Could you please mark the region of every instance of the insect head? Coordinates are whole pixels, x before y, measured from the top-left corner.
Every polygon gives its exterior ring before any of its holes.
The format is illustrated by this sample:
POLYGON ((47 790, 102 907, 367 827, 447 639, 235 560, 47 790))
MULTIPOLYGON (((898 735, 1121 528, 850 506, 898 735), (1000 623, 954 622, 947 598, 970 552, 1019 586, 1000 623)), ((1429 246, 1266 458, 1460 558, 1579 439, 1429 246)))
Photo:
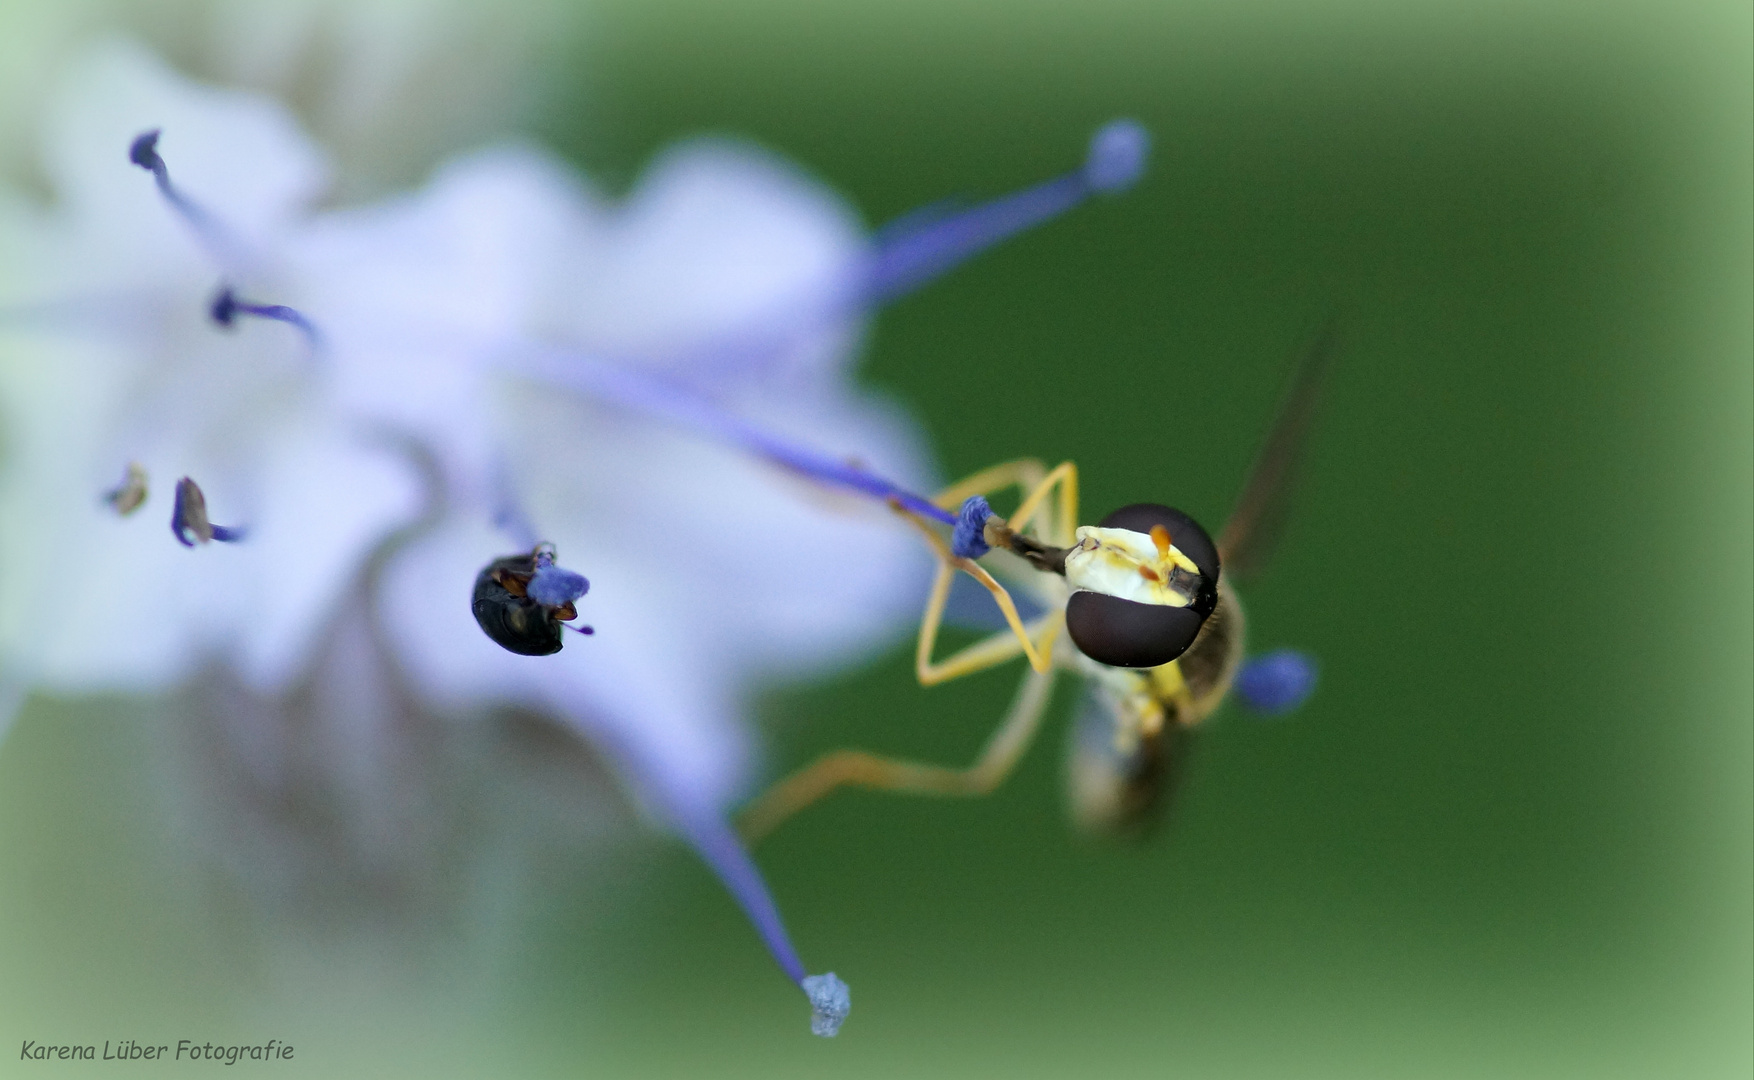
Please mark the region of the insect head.
POLYGON ((1066 628, 1075 645, 1089 658, 1114 667, 1151 668, 1171 662, 1187 650, 1216 606, 1220 562, 1216 546, 1201 525, 1180 511, 1160 504, 1138 503, 1113 511, 1095 527, 1081 527, 1075 532, 1076 544, 1065 552, 1065 576, 1074 590, 1066 608, 1066 628))

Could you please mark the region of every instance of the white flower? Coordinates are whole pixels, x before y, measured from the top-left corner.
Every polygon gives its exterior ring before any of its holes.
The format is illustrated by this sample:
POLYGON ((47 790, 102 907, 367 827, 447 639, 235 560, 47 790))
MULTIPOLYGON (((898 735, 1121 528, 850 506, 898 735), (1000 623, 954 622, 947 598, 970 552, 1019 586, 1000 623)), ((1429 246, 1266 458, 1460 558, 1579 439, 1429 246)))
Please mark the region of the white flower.
MULTIPOLYGON (((485 705, 528 704, 557 716, 610 756, 648 807, 680 831, 720 873, 831 1034, 848 1005, 844 985, 827 976, 807 982, 754 868, 723 821, 753 764, 745 706, 753 686, 843 660, 886 639, 922 595, 926 556, 883 502, 850 492, 878 473, 919 491, 929 472, 905 417, 852 385, 848 370, 869 304, 930 278, 974 250, 1136 176, 1143 141, 1134 129, 1110 129, 1079 173, 871 243, 839 199, 771 156, 728 142, 685 144, 659 159, 626 202, 611 204, 555 159, 525 145, 494 148, 447 163, 421 190, 362 208, 315 210, 330 174, 322 154, 272 100, 188 83, 139 48, 114 42, 74 66, 47 121, 43 164, 57 198, 47 209, 9 200, 0 225, 11 259, 0 292, 11 328, 0 388, 11 439, 0 482, 0 658, 13 685, 62 692, 170 688, 219 656, 256 696, 287 694, 331 649, 338 615, 370 621, 391 665, 424 707, 457 712, 485 705), (518 656, 490 642, 469 612, 468 589, 486 563, 539 541, 593 582, 579 606, 598 632, 551 656, 518 656), (211 520, 248 529, 246 542, 185 548, 168 534, 171 485, 185 475, 201 484, 211 520), (135 462, 148 472, 153 495, 125 518, 99 497, 135 462), (855 484, 845 467, 801 446, 858 460, 855 484)), ((343 722, 373 723, 366 707, 343 722)))
POLYGON ((771 310, 792 307, 839 278, 865 251, 857 226, 837 201, 777 163, 744 148, 701 143, 662 158, 624 207, 607 206, 558 163, 529 148, 491 150, 450 165, 416 196, 320 221, 295 255, 310 290, 297 298, 335 339, 333 392, 346 410, 434 437, 460 501, 446 528, 411 551, 391 573, 392 596, 453 598, 491 556, 515 546, 492 528, 496 501, 512 496, 565 563, 592 578, 585 616, 600 632, 550 662, 488 649, 463 603, 423 603, 401 628, 418 684, 437 700, 532 698, 564 677, 572 707, 656 747, 687 787, 714 804, 734 794, 749 758, 738 703, 751 683, 845 656, 909 611, 924 561, 883 507, 831 499, 765 464, 684 431, 503 372, 520 348, 558 344, 614 359, 617 364, 716 385, 723 404, 908 477, 923 474, 908 428, 894 411, 855 393, 844 372, 856 324, 846 316, 799 333, 774 363, 739 370, 708 346, 771 310))
MULTIPOLYGON (((729 448, 516 380, 493 363, 524 340, 598 346, 634 366, 683 356, 844 272, 864 250, 857 224, 833 198, 773 160, 739 148, 703 145, 668 157, 625 210, 605 205, 557 163, 532 150, 494 150, 446 168, 423 192, 379 206, 318 214, 308 208, 326 178, 322 156, 271 101, 187 84, 143 52, 118 43, 99 50, 69 73, 43 156, 58 199, 45 211, 14 201, 7 209, 8 246, 27 273, 5 284, 16 333, 0 385, 14 438, 0 489, 0 586, 19 599, 0 608, 0 645, 12 680, 56 692, 168 688, 218 652, 261 694, 282 691, 300 676, 375 541, 422 511, 421 478, 383 444, 386 434, 436 454, 446 510, 437 530, 395 561, 378 598, 395 649, 421 695, 439 707, 518 701, 549 707, 609 750, 656 808, 693 839, 740 858, 718 818, 751 761, 742 703, 752 682, 881 641, 916 589, 917 552, 880 507, 855 503, 824 515, 819 492, 729 448), (466 591, 483 564, 517 545, 494 530, 495 511, 509 496, 598 584, 587 605, 602 633, 554 657, 518 657, 493 646, 470 616, 466 591), (167 535, 169 487, 179 475, 198 478, 214 520, 249 526, 248 542, 186 550, 167 535), (318 348, 281 322, 243 319, 230 335, 211 323, 207 303, 220 279, 242 299, 294 304, 322 327, 318 348), (159 128, 177 187, 199 210, 179 221, 125 154, 137 134, 159 128), (99 499, 132 461, 145 466, 156 494, 124 518, 99 499), (94 616, 44 619, 42 570, 55 567, 55 611, 94 616)), ((857 328, 850 312, 781 344, 788 394, 762 397, 769 420, 830 441, 906 476, 922 472, 908 430, 893 409, 861 403, 843 371, 857 328)), ((736 386, 709 351, 696 360, 702 379, 736 386)))
POLYGON ((193 77, 264 94, 294 106, 304 123, 339 163, 335 188, 349 200, 393 190, 417 180, 449 152, 528 118, 544 104, 549 83, 576 80, 579 47, 596 14, 594 7, 557 0, 506 0, 492 5, 463 0, 157 0, 82 0, 70 4, 0 4, 0 177, 29 177, 31 143, 59 75, 98 32, 124 33, 172 56, 193 77))
POLYGON ((305 345, 283 325, 246 325, 234 336, 217 331, 205 311, 218 277, 213 259, 163 206, 146 175, 126 164, 126 150, 147 115, 177 124, 193 192, 251 248, 266 253, 285 244, 324 181, 325 164, 283 111, 263 100, 187 85, 137 50, 112 44, 72 69, 45 125, 44 169, 55 188, 55 202, 42 209, 14 200, 8 204, 6 301, 15 325, 0 388, 13 436, 0 489, 0 583, 29 590, 35 566, 76 567, 60 585, 82 620, 45 620, 25 602, 0 606, 0 647, 14 676, 51 690, 141 690, 175 683, 210 649, 233 648, 271 682, 286 678, 363 547, 409 513, 411 492, 396 463, 363 448, 317 386, 305 345), (257 543, 201 551, 199 563, 166 537, 170 485, 183 474, 199 479, 219 520, 249 518, 258 529, 257 543), (157 495, 130 518, 118 519, 98 498, 131 460, 146 465, 157 495), (362 486, 356 500, 327 499, 322 481, 339 474, 362 486), (322 525, 292 537, 279 525, 311 517, 322 525))
MULTIPOLYGON (((10 308, 42 310, 5 369, 7 412, 23 428, 5 474, 4 582, 27 593, 34 566, 79 567, 64 583, 71 609, 105 613, 96 623, 42 622, 26 604, 0 611, 0 638, 13 669, 54 690, 141 689, 180 680, 205 651, 223 646, 258 689, 284 686, 368 545, 415 512, 417 477, 369 436, 378 428, 412 436, 438 452, 451 490, 447 528, 399 566, 389 594, 408 662, 439 700, 531 698, 546 666, 589 661, 581 679, 616 699, 663 692, 695 698, 675 735, 647 721, 652 737, 693 743, 701 781, 727 796, 743 759, 732 707, 747 682, 798 662, 841 655, 901 611, 914 549, 877 508, 851 507, 861 524, 820 512, 821 497, 767 466, 684 433, 508 379, 491 362, 518 341, 566 342, 631 361, 684 354, 842 271, 863 249, 857 225, 832 196, 756 152, 714 144, 682 149, 660 163, 625 210, 607 206, 558 163, 530 149, 492 150, 446 167, 421 193, 368 208, 310 214, 326 173, 321 155, 271 102, 185 84, 142 52, 112 44, 70 72, 45 157, 59 200, 47 213, 11 207, 30 277, 9 289, 10 308), (469 617, 464 594, 477 569, 514 544, 492 530, 495 503, 507 478, 568 565, 584 567, 598 583, 588 602, 604 633, 548 665, 493 650, 469 617), (177 181, 248 249, 235 267, 221 267, 124 157, 134 135, 158 126, 177 181), (250 543, 186 553, 163 532, 162 499, 181 474, 200 481, 216 519, 249 522, 250 543), (287 325, 248 320, 227 335, 206 318, 207 301, 226 268, 240 295, 294 304, 321 323, 324 345, 315 356, 287 325), (160 498, 120 520, 98 498, 132 459, 149 468, 160 498)), ((791 349, 787 395, 745 392, 780 421, 908 476, 921 474, 909 433, 892 409, 860 402, 844 375, 855 327, 844 318, 791 349)), ((736 381, 703 353, 704 376, 736 381)))

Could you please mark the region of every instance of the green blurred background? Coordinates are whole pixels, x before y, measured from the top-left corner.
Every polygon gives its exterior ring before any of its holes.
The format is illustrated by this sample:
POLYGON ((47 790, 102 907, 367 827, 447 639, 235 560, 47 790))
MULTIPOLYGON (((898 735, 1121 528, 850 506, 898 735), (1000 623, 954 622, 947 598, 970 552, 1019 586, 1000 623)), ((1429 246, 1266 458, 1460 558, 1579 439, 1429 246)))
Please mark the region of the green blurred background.
MULTIPOLYGON (((1013 781, 988 801, 942 804, 845 793, 787 826, 759 854, 808 964, 846 976, 858 1006, 837 1041, 811 1040, 799 1002, 714 879, 680 846, 624 854, 626 889, 583 860, 518 902, 488 990, 409 993, 326 969, 274 986, 191 906, 170 823, 136 770, 146 736, 99 703, 32 702, 0 760, 0 1075, 79 1074, 80 1066, 9 1063, 14 1040, 275 1036, 299 1045, 295 1063, 233 1066, 288 1075, 1375 1077, 1749 1076, 1754 1035, 1754 419, 1750 12, 1747 5, 776 3, 603 4, 581 51, 559 66, 536 132, 610 185, 627 185, 652 151, 688 132, 741 132, 787 154, 847 194, 873 223, 952 192, 993 193, 1066 167, 1101 120, 1132 114, 1156 133, 1157 157, 1144 184, 1005 247, 881 315, 863 371, 922 417, 948 476, 1021 454, 1078 460, 1089 517, 1130 500, 1167 500, 1214 524, 1227 512, 1299 348, 1331 313, 1345 328, 1298 512, 1274 568, 1246 591, 1256 647, 1297 644, 1319 655, 1325 678, 1312 704, 1283 722, 1224 711, 1204 734, 1172 822, 1142 845, 1090 844, 1069 832, 1062 809, 1062 725, 1056 722, 1013 781)), ((778 771, 848 742, 949 762, 970 759, 1009 698, 1014 670, 921 691, 901 643, 866 669, 766 699, 778 771)))

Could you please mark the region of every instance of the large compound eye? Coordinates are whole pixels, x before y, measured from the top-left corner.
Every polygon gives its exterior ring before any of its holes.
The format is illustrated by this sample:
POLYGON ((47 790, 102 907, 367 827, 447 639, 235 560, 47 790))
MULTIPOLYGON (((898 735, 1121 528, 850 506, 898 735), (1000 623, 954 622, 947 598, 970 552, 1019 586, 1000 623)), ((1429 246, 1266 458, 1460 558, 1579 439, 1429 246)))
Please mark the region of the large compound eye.
POLYGON ((1066 611, 1066 628, 1075 645, 1087 656, 1100 663, 1115 667, 1138 668, 1158 667, 1178 658, 1194 641, 1206 617, 1191 607, 1177 607, 1143 603, 1081 589, 1070 596, 1066 611))
POLYGON ((1161 666, 1178 658, 1191 646, 1206 619, 1216 607, 1219 559, 1216 547, 1204 529, 1188 515, 1165 505, 1142 503, 1123 507, 1104 518, 1098 526, 1147 533, 1155 526, 1166 528, 1175 547, 1193 561, 1202 574, 1198 590, 1186 608, 1146 603, 1087 590, 1073 592, 1066 608, 1066 628, 1075 645, 1090 659, 1113 667, 1146 668, 1161 666))

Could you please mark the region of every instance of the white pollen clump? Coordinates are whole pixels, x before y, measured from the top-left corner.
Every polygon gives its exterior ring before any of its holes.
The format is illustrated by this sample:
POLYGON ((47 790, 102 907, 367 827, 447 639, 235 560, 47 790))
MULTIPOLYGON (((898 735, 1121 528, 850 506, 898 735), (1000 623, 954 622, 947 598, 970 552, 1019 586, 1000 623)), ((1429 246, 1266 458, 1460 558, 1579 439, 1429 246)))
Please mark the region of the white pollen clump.
POLYGON ((835 1037, 850 1010, 850 991, 846 984, 833 971, 825 974, 804 977, 801 984, 812 1006, 812 1034, 824 1037, 835 1037))

